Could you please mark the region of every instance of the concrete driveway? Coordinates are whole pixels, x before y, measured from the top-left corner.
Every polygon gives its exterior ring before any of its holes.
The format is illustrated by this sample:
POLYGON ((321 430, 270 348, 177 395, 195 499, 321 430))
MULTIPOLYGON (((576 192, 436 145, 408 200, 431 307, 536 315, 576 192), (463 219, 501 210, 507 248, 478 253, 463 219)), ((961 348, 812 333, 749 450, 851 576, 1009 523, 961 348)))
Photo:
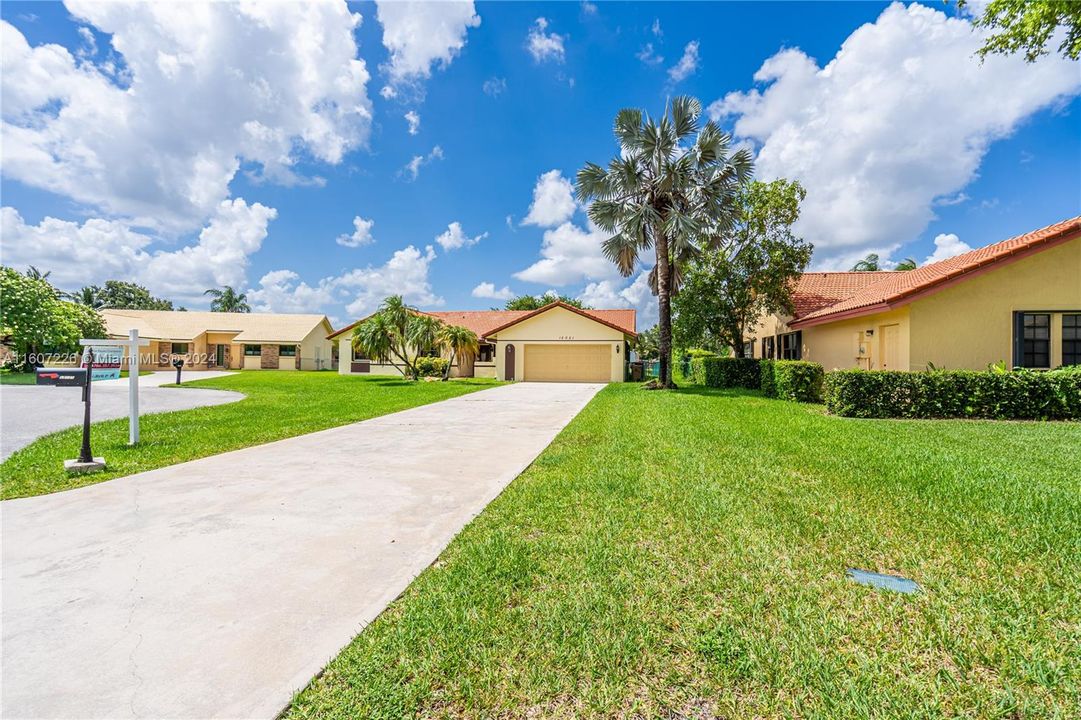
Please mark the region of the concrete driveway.
POLYGON ((447 543, 541 452, 603 385, 519 383, 500 387, 358 423, 47 496, 0 502, 3 525, 2 717, 273 718, 322 667, 438 556, 447 543))
MULTIPOLYGON (((39 386, 0 385, 0 461, 42 436, 82 423, 83 409, 80 389, 39 386)), ((242 400, 243 394, 235 392, 194 388, 182 390, 158 387, 163 384, 175 382, 175 372, 157 372, 140 377, 140 414, 162 413, 242 400)), ((129 411, 128 378, 93 382, 91 399, 92 421, 127 417, 129 411)), ((183 374, 183 381, 229 375, 221 370, 183 374)))

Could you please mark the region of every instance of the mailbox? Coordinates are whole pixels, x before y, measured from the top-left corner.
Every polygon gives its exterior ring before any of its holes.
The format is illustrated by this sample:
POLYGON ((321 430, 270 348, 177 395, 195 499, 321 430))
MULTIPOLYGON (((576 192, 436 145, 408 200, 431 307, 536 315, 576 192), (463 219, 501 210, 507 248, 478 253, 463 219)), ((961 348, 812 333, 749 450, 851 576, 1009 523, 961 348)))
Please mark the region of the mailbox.
POLYGON ((37 368, 36 373, 36 384, 64 387, 84 387, 86 383, 88 370, 83 368, 37 368))

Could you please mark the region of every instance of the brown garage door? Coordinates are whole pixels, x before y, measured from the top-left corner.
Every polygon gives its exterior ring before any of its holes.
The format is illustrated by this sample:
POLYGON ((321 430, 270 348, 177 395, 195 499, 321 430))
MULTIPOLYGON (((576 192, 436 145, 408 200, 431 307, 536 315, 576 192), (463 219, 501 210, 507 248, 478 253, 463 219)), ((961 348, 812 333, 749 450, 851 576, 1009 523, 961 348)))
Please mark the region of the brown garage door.
POLYGON ((609 382, 611 377, 611 346, 569 343, 554 345, 542 345, 530 344, 525 346, 524 371, 524 379, 528 381, 571 382, 609 382))

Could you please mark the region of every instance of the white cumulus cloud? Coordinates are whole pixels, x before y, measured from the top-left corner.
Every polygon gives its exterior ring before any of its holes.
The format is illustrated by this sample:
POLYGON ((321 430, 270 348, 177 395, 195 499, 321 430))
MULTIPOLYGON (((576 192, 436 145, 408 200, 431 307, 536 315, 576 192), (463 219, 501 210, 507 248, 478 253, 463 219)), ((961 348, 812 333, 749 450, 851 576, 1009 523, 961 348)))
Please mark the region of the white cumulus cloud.
POLYGON ((537 17, 527 36, 526 49, 537 63, 548 61, 562 63, 565 58, 565 51, 564 46, 565 36, 552 32, 546 32, 550 22, 545 17, 537 17))
POLYGON ((410 2, 399 0, 378 0, 377 5, 377 17, 383 28, 383 43, 391 57, 383 68, 390 82, 384 89, 384 98, 396 97, 401 86, 416 87, 418 83, 430 77, 433 66, 447 67, 462 50, 466 43, 467 30, 481 25, 481 17, 477 15, 472 1, 410 2))
POLYGON ((471 296, 478 298, 500 300, 508 300, 515 297, 515 293, 507 285, 498 290, 492 282, 482 282, 472 289, 471 296))
POLYGON ((525 269, 514 274, 516 278, 525 281, 560 286, 564 286, 584 280, 613 280, 619 276, 616 266, 603 255, 601 244, 608 237, 605 233, 591 224, 586 230, 570 222, 565 222, 557 227, 549 229, 544 232, 540 254, 541 258, 525 269))
POLYGON ((649 269, 640 272, 631 282, 621 285, 622 281, 605 280, 588 284, 578 297, 585 305, 598 309, 634 308, 637 312, 636 323, 638 330, 646 329, 656 324, 659 313, 657 302, 650 289, 648 281, 649 269))
POLYGON ((934 239, 935 251, 925 259, 924 264, 932 263, 948 259, 970 251, 974 248, 961 241, 957 235, 953 233, 940 233, 934 239))
POLYGON ((459 221, 449 223, 447 230, 442 233, 435 238, 436 242, 446 251, 458 249, 475 245, 488 236, 487 232, 472 237, 466 234, 459 221))
POLYGON ((338 236, 336 239, 337 244, 347 247, 355 248, 373 243, 375 240, 372 234, 372 229, 374 225, 374 220, 365 219, 358 215, 354 217, 353 222, 354 229, 353 233, 348 235, 344 234, 338 236))
POLYGON ((763 88, 731 93, 708 107, 713 119, 734 118, 736 134, 758 144, 757 173, 763 179, 782 177, 800 180, 808 191, 797 230, 816 246, 816 267, 844 267, 868 252, 888 253, 918 237, 933 218, 936 199, 953 198, 974 178, 990 143, 1013 132, 1024 119, 1081 91, 1079 65, 1053 54, 1029 65, 1022 56, 989 56, 983 64, 973 55, 983 42, 983 31, 973 29, 969 22, 917 4, 907 6, 897 3, 886 8, 877 20, 855 30, 823 68, 799 49, 786 49, 769 58, 753 77, 763 88))
POLYGON ((369 76, 352 34, 361 17, 350 13, 344 2, 310 3, 195 3, 97 2, 69 0, 66 7, 74 18, 105 35, 124 62, 121 80, 114 79, 115 64, 77 60, 66 47, 55 44, 31 45, 16 27, 1 21, 4 177, 61 195, 111 215, 134 219, 140 225, 182 232, 201 226, 230 194, 229 185, 242 163, 251 163, 260 177, 286 183, 304 182, 296 167, 301 156, 336 165, 348 151, 367 143, 372 109, 365 90, 369 76))
POLYGON ((577 207, 574 197, 574 188, 570 181, 562 176, 560 171, 555 169, 540 175, 534 187, 532 204, 526 217, 522 222, 523 225, 536 225, 542 227, 554 227, 562 224, 572 217, 577 207))
POLYGON ((695 40, 687 43, 684 49, 683 54, 677 64, 668 69, 669 81, 674 84, 680 82, 696 72, 699 67, 699 41, 695 40))
POLYGON ((416 155, 403 167, 401 174, 406 175, 410 181, 415 181, 419 175, 420 170, 423 165, 428 164, 437 159, 443 159, 444 155, 442 148, 437 145, 426 155, 416 155))
POLYGON ((404 118, 408 125, 408 131, 410 135, 416 135, 419 133, 421 120, 419 114, 415 111, 411 110, 405 113, 404 118))
POLYGON ((5 264, 20 268, 32 265, 52 272, 50 280, 60 288, 72 290, 87 284, 100 284, 109 279, 133 280, 145 285, 155 294, 178 300, 202 303, 204 289, 226 285, 243 288, 250 256, 259 250, 268 232, 268 223, 277 216, 276 210, 257 203, 249 205, 242 198, 221 202, 193 242, 176 249, 172 243, 133 229, 122 221, 93 218, 80 223, 46 217, 38 225, 28 225, 14 208, 4 207, 1 212, 5 264))

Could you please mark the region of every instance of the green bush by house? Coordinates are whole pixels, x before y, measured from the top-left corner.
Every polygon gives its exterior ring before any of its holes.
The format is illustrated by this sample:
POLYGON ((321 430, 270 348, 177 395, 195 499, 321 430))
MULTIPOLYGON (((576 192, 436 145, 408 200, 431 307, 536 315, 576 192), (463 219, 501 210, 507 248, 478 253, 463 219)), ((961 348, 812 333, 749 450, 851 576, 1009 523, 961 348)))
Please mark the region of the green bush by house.
POLYGON ((449 362, 447 358, 422 356, 417 359, 416 363, 418 372, 421 377, 440 377, 444 374, 445 369, 449 362))
POLYGON ((1048 372, 1022 371, 1007 372, 985 371, 942 371, 916 372, 873 370, 839 370, 826 374, 824 397, 828 411, 837 415, 865 418, 978 418, 1001 419, 1081 419, 1081 368, 1064 368, 1048 372))
POLYGON ((764 359, 759 361, 760 377, 760 386, 764 394, 768 397, 804 402, 821 402, 825 374, 824 369, 820 364, 807 361, 789 360, 772 360, 764 359))
POLYGON ((760 389, 760 379, 759 360, 751 358, 706 357, 697 357, 692 360, 692 377, 696 383, 710 387, 723 388, 737 388, 760 389))

